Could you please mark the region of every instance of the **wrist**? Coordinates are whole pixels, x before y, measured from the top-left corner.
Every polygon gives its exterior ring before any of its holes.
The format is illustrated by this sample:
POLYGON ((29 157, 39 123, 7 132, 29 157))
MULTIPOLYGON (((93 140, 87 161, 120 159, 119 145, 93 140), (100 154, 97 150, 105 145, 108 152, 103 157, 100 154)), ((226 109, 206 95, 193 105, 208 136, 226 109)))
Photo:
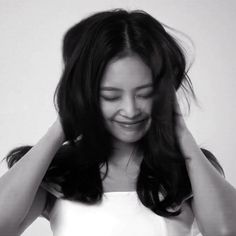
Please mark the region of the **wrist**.
POLYGON ((58 142, 62 144, 65 140, 65 136, 63 131, 61 127, 58 123, 55 122, 48 130, 47 135, 48 135, 52 138, 58 139, 57 140, 58 142))
POLYGON ((182 133, 182 134, 179 138, 179 140, 180 148, 186 160, 190 160, 193 159, 200 150, 198 145, 196 141, 190 131, 187 130, 182 133))

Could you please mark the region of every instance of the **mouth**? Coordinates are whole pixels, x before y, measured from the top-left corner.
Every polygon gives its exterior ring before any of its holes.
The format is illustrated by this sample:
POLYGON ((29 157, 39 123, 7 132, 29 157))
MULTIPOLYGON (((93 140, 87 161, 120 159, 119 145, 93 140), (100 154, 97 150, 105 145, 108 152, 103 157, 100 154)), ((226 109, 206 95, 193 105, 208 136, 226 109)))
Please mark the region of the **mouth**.
POLYGON ((143 122, 147 120, 147 118, 144 119, 135 121, 129 122, 131 121, 127 122, 129 121, 119 121, 115 120, 113 121, 124 125, 132 125, 143 122))
POLYGON ((148 119, 146 118, 141 120, 130 122, 118 121, 114 120, 113 122, 117 123, 120 127, 125 129, 128 130, 132 131, 139 130, 137 129, 143 128, 144 124, 146 123, 148 119))

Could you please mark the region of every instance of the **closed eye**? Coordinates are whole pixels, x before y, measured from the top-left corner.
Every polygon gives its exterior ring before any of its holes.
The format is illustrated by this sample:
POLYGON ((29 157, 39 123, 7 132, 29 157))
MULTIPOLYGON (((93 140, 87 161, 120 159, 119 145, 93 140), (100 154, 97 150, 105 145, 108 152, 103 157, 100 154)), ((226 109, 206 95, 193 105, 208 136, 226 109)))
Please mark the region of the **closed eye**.
POLYGON ((115 101, 119 99, 120 98, 116 96, 116 97, 100 96, 105 100, 108 101, 115 101))
MULTIPOLYGON (((116 101, 120 99, 122 95, 115 94, 111 94, 107 95, 109 94, 104 95, 106 94, 101 94, 101 98, 105 100, 106 101, 116 101)), ((152 97, 153 95, 153 90, 151 90, 138 94, 135 95, 136 98, 144 99, 148 99, 152 97)))
POLYGON ((137 97, 142 98, 151 98, 153 95, 153 91, 143 94, 140 94, 136 95, 137 97))
MULTIPOLYGON (((120 99, 120 97, 113 97, 101 96, 102 98, 103 99, 107 101, 116 101, 120 99)), ((148 93, 150 94, 136 95, 137 98, 145 99, 148 99, 152 97, 152 93, 148 93)))

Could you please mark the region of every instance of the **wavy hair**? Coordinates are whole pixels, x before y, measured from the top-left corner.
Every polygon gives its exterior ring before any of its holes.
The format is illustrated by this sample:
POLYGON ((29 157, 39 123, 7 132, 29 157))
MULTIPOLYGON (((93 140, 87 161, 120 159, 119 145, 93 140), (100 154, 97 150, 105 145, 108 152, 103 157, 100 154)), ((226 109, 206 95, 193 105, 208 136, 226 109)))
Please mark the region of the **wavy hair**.
MULTIPOLYGON (((54 103, 60 117, 67 142, 63 144, 56 154, 43 179, 43 183, 59 185, 63 198, 70 199, 92 204, 101 200, 103 192, 102 179, 100 173, 101 166, 106 165, 105 179, 108 171, 108 163, 112 150, 111 136, 105 127, 99 104, 100 94, 100 84, 105 69, 109 61, 115 58, 120 58, 128 56, 133 53, 137 55, 148 65, 152 72, 154 92, 153 96, 152 119, 151 127, 142 139, 138 141, 138 148, 143 154, 143 159, 140 166, 140 170, 137 180, 136 190, 139 198, 143 204, 157 214, 163 216, 172 216, 177 215, 181 212, 181 208, 172 212, 168 209, 181 205, 182 201, 192 193, 191 186, 185 163, 185 159, 180 149, 175 131, 176 115, 174 107, 175 99, 175 92, 181 87, 190 93, 196 100, 191 81, 187 74, 186 60, 183 50, 174 38, 166 30, 164 26, 149 14, 141 10, 127 11, 123 9, 115 9, 111 10, 95 13, 83 19, 66 32, 63 42, 63 53, 64 69, 54 95, 54 103)), ((9 168, 33 146, 21 146, 10 151, 6 157, 9 168)), ((223 170, 212 153, 202 148, 202 150, 206 157, 223 173, 223 170)))

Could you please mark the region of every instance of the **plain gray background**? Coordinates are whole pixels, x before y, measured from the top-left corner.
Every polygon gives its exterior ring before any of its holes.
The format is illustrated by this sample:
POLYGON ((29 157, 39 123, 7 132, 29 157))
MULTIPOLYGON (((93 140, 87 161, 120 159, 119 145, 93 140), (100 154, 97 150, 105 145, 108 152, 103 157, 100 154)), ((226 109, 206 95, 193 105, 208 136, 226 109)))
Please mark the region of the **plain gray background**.
MULTIPOLYGON (((227 180, 236 187, 235 161, 236 155, 235 147, 236 113, 236 97, 235 93, 236 87, 236 69, 235 62, 236 48, 235 44, 236 40, 236 1, 230 0, 129 0, 109 1, 105 0, 97 1, 86 0, 88 1, 74 0, 70 1, 56 0, 47 1, 25 0, 0 0, 0 109, 0 158, 4 157, 11 148, 26 144, 34 145, 47 130, 57 117, 53 104, 53 94, 62 70, 61 55, 61 42, 64 32, 72 25, 93 12, 118 7, 129 9, 143 9, 162 22, 187 34, 195 44, 195 60, 189 74, 200 103, 200 109, 193 102, 190 115, 185 117, 188 127, 199 144, 212 151, 224 168, 227 180)), ((49 224, 46 220, 39 218, 25 232, 23 236, 52 235, 49 224)), ((3 163, 0 168, 1 175, 7 170, 3 163)))

